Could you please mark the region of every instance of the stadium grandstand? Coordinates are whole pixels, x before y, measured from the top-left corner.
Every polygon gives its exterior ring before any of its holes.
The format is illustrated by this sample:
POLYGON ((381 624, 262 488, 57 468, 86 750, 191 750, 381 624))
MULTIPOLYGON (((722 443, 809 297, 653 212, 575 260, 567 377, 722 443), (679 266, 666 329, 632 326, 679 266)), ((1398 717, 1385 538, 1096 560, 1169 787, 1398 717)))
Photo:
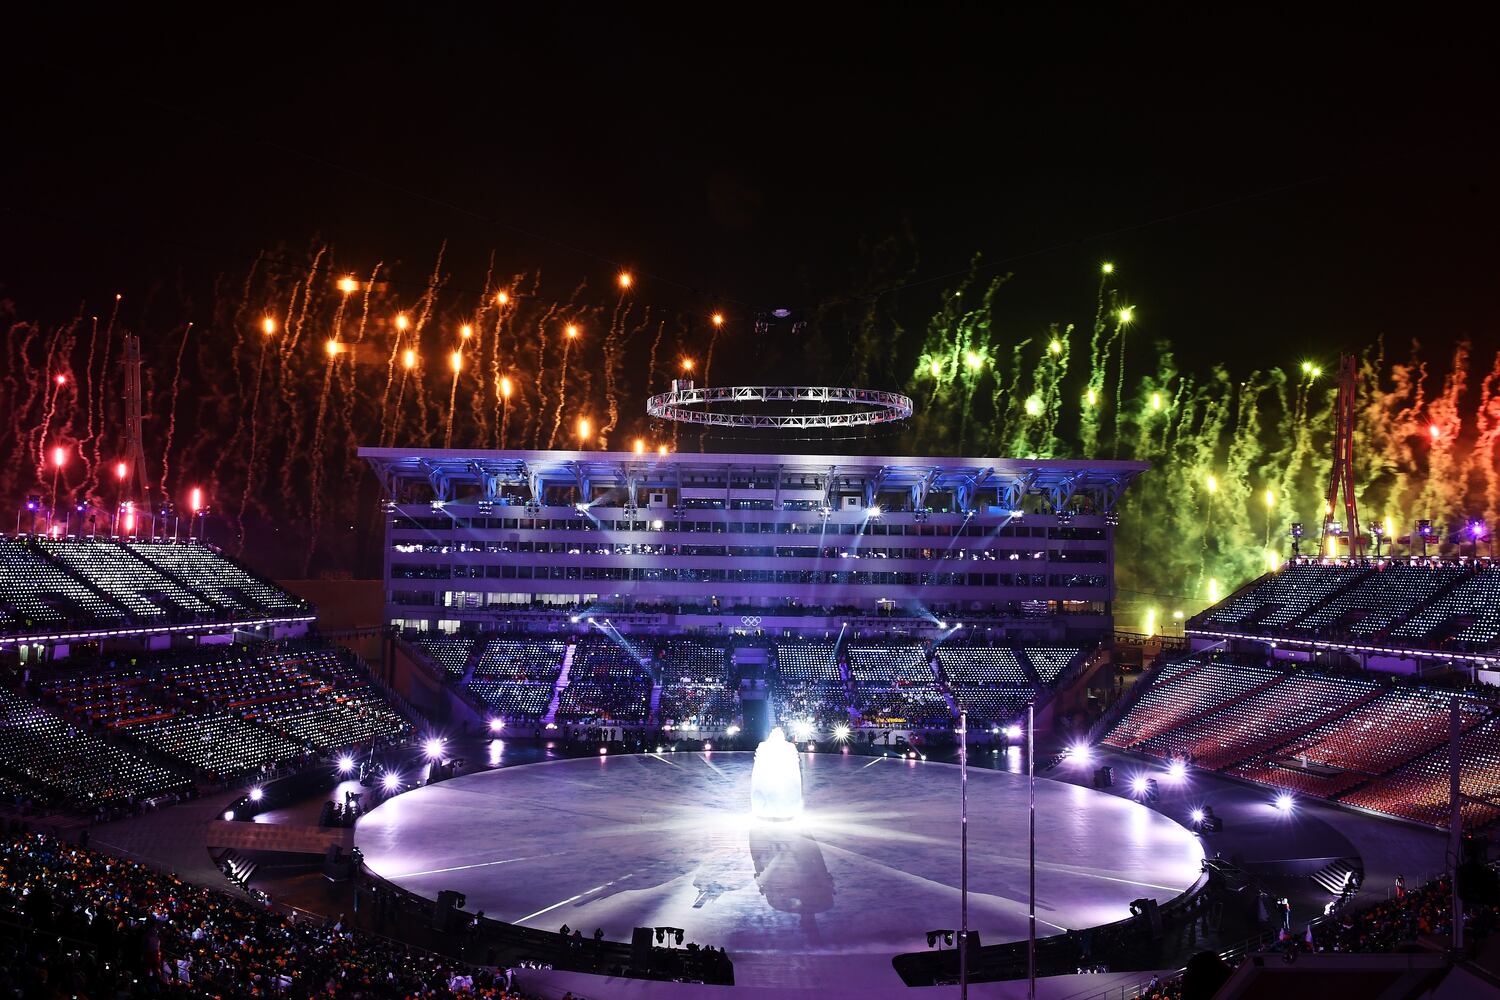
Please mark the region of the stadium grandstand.
POLYGON ((223 556, 214 547, 196 542, 95 537, 0 536, 0 653, 14 653, 23 664, 42 658, 66 658, 75 648, 93 648, 103 641, 133 641, 147 649, 166 649, 179 639, 207 642, 294 637, 305 633, 314 616, 308 603, 223 556))
POLYGON ((386 619, 438 675, 498 720, 543 726, 598 725, 722 734, 747 722, 793 721, 801 733, 883 730, 951 732, 965 709, 987 728, 1003 728, 1112 634, 1114 506, 1143 463, 1006 462, 837 456, 655 455, 548 452, 474 452, 371 448, 361 450, 386 490, 386 619))
POLYGON ((1189 653, 1166 662, 1138 683, 1099 732, 1105 745, 1232 775, 1291 794, 1320 798, 1430 826, 1449 827, 1454 813, 1450 787, 1455 750, 1460 769, 1460 813, 1465 828, 1483 829, 1500 819, 1500 594, 1500 569, 1487 560, 1297 558, 1258 579, 1186 622, 1189 653))

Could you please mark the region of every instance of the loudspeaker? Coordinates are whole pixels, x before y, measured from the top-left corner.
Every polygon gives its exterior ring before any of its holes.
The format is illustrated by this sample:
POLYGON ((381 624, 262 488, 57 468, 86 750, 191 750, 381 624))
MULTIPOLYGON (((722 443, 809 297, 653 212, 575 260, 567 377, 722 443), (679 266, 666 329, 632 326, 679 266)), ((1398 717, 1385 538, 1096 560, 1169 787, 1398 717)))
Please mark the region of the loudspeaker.
POLYGON ((1112 787, 1113 781, 1113 770, 1112 766, 1105 765, 1097 768, 1094 773, 1093 783, 1093 787, 1097 789, 1102 789, 1112 787))
POLYGON ((441 932, 447 932, 453 929, 457 919, 456 909, 462 909, 467 901, 463 893, 451 890, 440 890, 438 894, 434 912, 434 927, 441 932))
POLYGON ((649 968, 652 962, 652 939, 653 929, 649 927, 637 927, 632 930, 631 947, 631 965, 638 970, 644 970, 649 968))

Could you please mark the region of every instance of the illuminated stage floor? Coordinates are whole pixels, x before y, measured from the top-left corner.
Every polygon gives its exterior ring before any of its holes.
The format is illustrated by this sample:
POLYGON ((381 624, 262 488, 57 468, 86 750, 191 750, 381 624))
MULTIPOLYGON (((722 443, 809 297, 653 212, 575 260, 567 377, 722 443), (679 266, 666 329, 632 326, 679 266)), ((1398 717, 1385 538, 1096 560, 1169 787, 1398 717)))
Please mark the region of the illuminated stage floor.
MULTIPOLYGON (((892 954, 925 948, 925 930, 959 925, 959 775, 955 766, 898 759, 803 753, 807 813, 792 823, 757 822, 748 816, 751 753, 680 753, 556 761, 481 772, 411 791, 382 804, 360 821, 355 836, 370 869, 425 897, 450 888, 467 895, 467 910, 541 929, 602 927, 610 940, 628 940, 633 926, 685 927, 688 939, 729 948, 741 985, 756 985, 750 971, 774 955, 786 957, 862 953, 888 965, 892 954)), ((1038 779, 1038 934, 1091 926, 1127 917, 1131 900, 1146 896, 1166 901, 1195 882, 1203 853, 1196 837, 1173 821, 1128 800, 1068 784, 1038 779)), ((970 923, 988 944, 1027 936, 1026 779, 1011 773, 971 769, 970 776, 970 923)))

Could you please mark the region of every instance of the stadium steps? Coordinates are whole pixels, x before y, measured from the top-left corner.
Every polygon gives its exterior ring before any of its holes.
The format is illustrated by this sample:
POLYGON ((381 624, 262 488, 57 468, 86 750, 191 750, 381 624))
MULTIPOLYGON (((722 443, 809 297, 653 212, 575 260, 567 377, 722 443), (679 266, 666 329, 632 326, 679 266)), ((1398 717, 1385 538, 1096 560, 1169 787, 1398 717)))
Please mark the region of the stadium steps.
POLYGON ((337 845, 345 854, 354 847, 354 830, 349 828, 320 827, 313 825, 265 823, 216 819, 209 822, 204 844, 210 849, 225 848, 237 851, 270 851, 295 854, 324 855, 330 845, 337 845))
POLYGON ((1114 741, 1114 732, 1129 716, 1136 704, 1148 694, 1159 687, 1166 687, 1199 671, 1204 665, 1203 661, 1196 661, 1189 667, 1176 674, 1165 682, 1160 681, 1161 672, 1170 661, 1161 660, 1149 675, 1143 675, 1129 689, 1127 695, 1119 699, 1092 726, 1088 738, 1090 742, 1099 742, 1122 749, 1127 747, 1114 741))
POLYGON ((1363 876, 1362 868, 1356 858, 1340 858, 1331 862, 1310 875, 1310 879, 1331 895, 1336 897, 1342 896, 1349 887, 1350 878, 1358 873, 1359 877, 1363 876))
POLYGON ((649 705, 647 720, 651 725, 658 725, 657 721, 662 691, 662 685, 659 680, 654 679, 652 689, 649 705))
MULTIPOLYGON (((565 648, 561 669, 554 686, 553 693, 541 721, 545 725, 555 723, 562 690, 570 684, 570 673, 574 655, 577 647, 575 643, 569 643, 565 648)), ((653 713, 655 707, 653 702, 653 713)))

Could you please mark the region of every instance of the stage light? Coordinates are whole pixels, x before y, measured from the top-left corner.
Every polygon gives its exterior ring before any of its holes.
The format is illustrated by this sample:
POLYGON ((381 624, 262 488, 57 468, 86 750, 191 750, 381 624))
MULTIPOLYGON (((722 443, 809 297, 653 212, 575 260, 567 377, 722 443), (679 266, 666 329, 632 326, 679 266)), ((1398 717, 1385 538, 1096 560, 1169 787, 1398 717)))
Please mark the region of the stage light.
POLYGON ((264 796, 264 792, 259 786, 250 788, 248 798, 253 802, 259 802, 263 800, 264 796))
POLYGON ((1079 764, 1084 764, 1088 763, 1091 757, 1091 747, 1085 742, 1077 742, 1069 746, 1067 752, 1067 757, 1072 763, 1079 764))
POLYGON ((1020 738, 1023 733, 1022 727, 1018 724, 1013 723, 1006 726, 1004 730, 1004 734, 1008 739, 1013 740, 1020 738))
POLYGON ((598 751, 600 756, 606 756, 608 753, 608 747, 601 746, 598 751))
POLYGON ((883 512, 883 508, 879 505, 874 505, 866 509, 866 513, 868 518, 877 518, 881 516, 883 512))
POLYGON ((397 791, 402 786, 402 779, 399 773, 393 772, 387 772, 382 776, 381 783, 381 787, 385 792, 390 793, 397 791))
POLYGON ((498 733, 502 731, 504 726, 503 720, 499 718, 491 718, 488 723, 489 730, 493 733, 498 733))
POLYGON ((1283 813, 1289 813, 1294 809, 1295 803, 1294 797, 1290 793, 1284 792, 1275 797, 1274 805, 1277 810, 1283 813))
POLYGON ((658 455, 663 457, 668 454, 668 445, 663 444, 658 447, 658 455))
POLYGON ((660 519, 656 519, 651 522, 651 530, 660 531, 664 529, 664 521, 660 519))
POLYGON ((441 759, 444 753, 445 747, 445 741, 439 737, 429 737, 424 742, 423 746, 425 755, 431 759, 441 759))
POLYGON ((1198 808, 1191 809, 1190 815, 1191 821, 1195 824, 1201 824, 1205 817, 1205 814, 1203 810, 1198 808))
POLYGON ((337 766, 339 773, 344 774, 351 773, 355 767, 355 761, 352 755, 346 754, 339 756, 337 766))
POLYGON ((704 748, 705 752, 711 752, 713 749, 712 743, 706 741, 704 744, 704 748))
POLYGON ((645 448, 645 444, 644 440, 640 438, 636 438, 633 443, 633 450, 635 454, 640 455, 644 453, 645 448))
POLYGON ((806 720, 795 720, 790 725, 794 738, 799 741, 808 739, 813 735, 814 729, 812 723, 806 720))
POLYGON ((351 276, 344 276, 338 280, 337 284, 338 290, 346 294, 352 293, 358 290, 359 285, 356 279, 351 276))
POLYGON ((833 729, 833 735, 835 740, 842 742, 849 739, 851 730, 847 724, 836 724, 833 729))
POLYGON ((664 747, 660 745, 656 747, 655 752, 656 754, 660 754, 664 752, 664 747))
POLYGON ((1130 786, 1133 793, 1138 796, 1145 794, 1148 787, 1146 778, 1140 775, 1136 775, 1131 778, 1130 786))
POLYGON ((1186 777, 1187 771, 1187 766, 1185 761, 1181 759, 1173 759, 1169 764, 1167 770, 1168 777, 1175 781, 1181 781, 1186 777))
POLYGON ((1114 264, 1111 262, 1105 262, 1101 264, 1101 273, 1105 275, 1109 275, 1113 273, 1115 268, 1114 264))
POLYGON ((223 819, 226 821, 233 821, 235 818, 235 812, 232 810, 227 810, 223 815, 223 819))
POLYGON ((736 725, 731 725, 726 728, 725 732, 726 736, 732 737, 736 735, 740 732, 740 727, 736 725))
POLYGON ((915 760, 919 756, 915 750, 909 750, 906 755, 908 759, 915 760))

